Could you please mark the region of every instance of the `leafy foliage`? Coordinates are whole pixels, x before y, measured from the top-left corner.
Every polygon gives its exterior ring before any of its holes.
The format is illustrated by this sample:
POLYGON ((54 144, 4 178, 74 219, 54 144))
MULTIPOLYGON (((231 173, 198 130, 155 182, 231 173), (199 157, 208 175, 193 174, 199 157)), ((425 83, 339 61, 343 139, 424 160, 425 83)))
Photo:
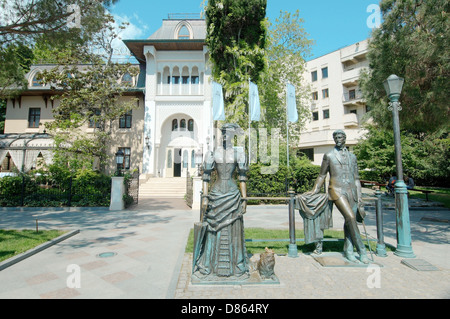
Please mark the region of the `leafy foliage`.
MULTIPOLYGON (((411 133, 401 132, 402 157, 403 169, 406 174, 414 179, 417 185, 426 185, 430 186, 434 185, 447 186, 447 182, 450 175, 450 166, 448 165, 450 157, 450 139, 447 134, 443 135, 428 135, 421 139, 411 133)), ((385 130, 373 125, 367 126, 368 132, 364 138, 358 142, 354 150, 358 160, 358 165, 361 172, 361 176, 365 179, 374 180, 380 182, 384 182, 388 180, 390 176, 395 174, 395 153, 393 132, 390 130, 385 130)))
POLYGON ((309 97, 310 89, 302 83, 302 78, 300 75, 304 73, 306 65, 305 58, 309 55, 311 46, 314 42, 308 39, 309 36, 303 28, 304 20, 300 17, 298 9, 295 13, 281 12, 275 23, 268 22, 268 33, 266 49, 267 63, 267 67, 262 75, 261 86, 261 103, 264 107, 265 114, 261 123, 270 131, 271 128, 280 128, 282 136, 286 136, 286 83, 288 82, 295 86, 296 91, 297 109, 299 116, 299 122, 289 124, 291 141, 295 144, 295 138, 300 136, 300 130, 304 124, 305 119, 309 118, 310 113, 309 106, 305 101, 309 101, 309 97))
POLYGON ((244 127, 248 120, 246 107, 248 98, 248 83, 250 79, 255 83, 259 82, 261 73, 265 66, 265 45, 267 28, 265 19, 267 0, 209 0, 206 9, 207 36, 206 41, 209 50, 212 63, 212 74, 214 79, 223 85, 225 92, 226 115, 227 121, 237 123, 244 127))
POLYGON ((290 156, 290 164, 288 168, 287 164, 285 151, 286 149, 286 145, 280 145, 281 152, 280 153, 278 169, 274 170, 272 174, 264 174, 262 168, 268 165, 259 163, 251 165, 248 174, 248 193, 260 194, 255 196, 274 197, 283 197, 287 196, 287 192, 290 188, 297 193, 302 193, 311 190, 318 175, 320 170, 320 166, 314 165, 303 155, 297 156, 290 156))
POLYGON ((52 164, 47 172, 40 170, 16 176, 6 176, 0 179, 0 206, 19 206, 23 203, 24 206, 33 207, 55 207, 66 206, 70 203, 71 206, 109 206, 111 187, 111 177, 92 170, 82 169, 72 173, 67 167, 52 164))
POLYGON ((30 1, 20 0, 14 1, 0 0, 0 62, 2 66, 0 73, 0 98, 7 98, 19 94, 20 90, 26 89, 24 76, 28 71, 31 63, 56 62, 55 60, 49 62, 49 54, 43 56, 43 52, 52 51, 53 56, 60 52, 67 52, 75 48, 82 46, 91 40, 96 33, 103 28, 107 18, 105 8, 118 0, 93 1, 89 0, 40 0, 30 1), (77 5, 80 9, 80 24, 75 27, 70 27, 67 20, 74 14, 69 9, 69 5, 77 5))
POLYGON ((449 1, 445 0, 426 1, 422 0, 384 0, 380 3, 383 19, 381 27, 373 32, 369 48, 368 58, 370 62, 370 70, 361 77, 361 86, 368 105, 372 108, 371 116, 380 127, 388 128, 392 127, 391 115, 386 106, 388 101, 382 83, 389 75, 394 74, 405 78, 401 99, 403 110, 400 114, 400 123, 403 129, 416 133, 433 133, 449 129, 449 120, 448 94, 450 88, 448 79, 450 75, 450 61, 449 57, 450 45, 448 34, 450 34, 450 23, 448 15, 450 6, 449 1))
POLYGON ((40 56, 57 60, 57 64, 52 70, 46 70, 41 73, 42 81, 49 84, 52 89, 58 93, 51 97, 59 102, 53 110, 54 121, 46 123, 46 128, 54 137, 56 147, 55 152, 60 164, 68 163, 74 170, 83 167, 92 167, 95 159, 99 160, 100 168, 102 172, 108 160, 107 155, 111 140, 112 123, 124 114, 137 106, 136 98, 122 99, 124 92, 129 89, 130 84, 123 84, 120 80, 125 74, 136 75, 140 70, 130 64, 116 63, 112 61, 113 49, 111 43, 117 35, 114 29, 114 21, 111 15, 104 15, 103 25, 98 33, 94 34, 91 40, 82 46, 74 46, 57 52, 44 45, 40 50, 40 56), (86 127, 92 127, 93 133, 86 134, 86 127), (97 48, 95 54, 93 48, 97 48))

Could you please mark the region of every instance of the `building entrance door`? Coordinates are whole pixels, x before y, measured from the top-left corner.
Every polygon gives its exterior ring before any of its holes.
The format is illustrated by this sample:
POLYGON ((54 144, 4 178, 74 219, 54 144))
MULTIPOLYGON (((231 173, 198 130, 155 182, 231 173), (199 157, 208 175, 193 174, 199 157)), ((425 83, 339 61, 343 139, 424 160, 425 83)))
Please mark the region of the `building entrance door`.
POLYGON ((174 169, 173 176, 176 177, 181 177, 181 149, 176 148, 175 150, 174 148, 174 169))

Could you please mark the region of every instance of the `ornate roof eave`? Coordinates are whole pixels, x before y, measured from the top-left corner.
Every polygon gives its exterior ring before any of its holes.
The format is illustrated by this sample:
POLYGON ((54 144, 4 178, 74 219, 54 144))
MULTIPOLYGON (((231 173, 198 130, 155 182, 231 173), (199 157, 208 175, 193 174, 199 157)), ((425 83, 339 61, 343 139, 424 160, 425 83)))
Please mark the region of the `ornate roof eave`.
POLYGON ((139 61, 143 62, 145 61, 144 50, 144 46, 154 46, 156 50, 165 51, 176 51, 203 50, 204 45, 206 44, 205 39, 182 39, 184 40, 176 39, 149 39, 137 40, 131 39, 133 40, 123 40, 124 44, 128 47, 131 52, 139 61))

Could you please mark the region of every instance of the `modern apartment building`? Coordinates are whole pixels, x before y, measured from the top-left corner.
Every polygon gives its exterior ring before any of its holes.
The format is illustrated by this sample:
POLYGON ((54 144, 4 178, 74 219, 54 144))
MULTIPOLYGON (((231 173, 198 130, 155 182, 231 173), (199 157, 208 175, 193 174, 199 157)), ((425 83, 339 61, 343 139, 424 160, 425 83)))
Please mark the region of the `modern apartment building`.
POLYGON ((298 150, 306 154, 315 164, 320 165, 324 154, 335 145, 331 134, 337 129, 343 129, 347 136, 347 146, 351 149, 357 142, 364 132, 361 127, 363 117, 368 111, 367 106, 362 96, 358 83, 361 70, 368 67, 369 63, 366 56, 368 49, 368 40, 364 40, 314 59, 307 62, 306 71, 304 75, 305 82, 311 86, 311 95, 310 104, 312 116, 301 134, 298 150))

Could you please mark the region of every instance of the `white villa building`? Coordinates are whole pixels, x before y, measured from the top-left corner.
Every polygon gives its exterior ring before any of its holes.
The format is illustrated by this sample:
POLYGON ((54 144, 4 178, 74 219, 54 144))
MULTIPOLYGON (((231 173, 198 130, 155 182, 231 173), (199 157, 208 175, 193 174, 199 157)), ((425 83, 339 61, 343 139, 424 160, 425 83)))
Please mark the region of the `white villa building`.
POLYGON ((149 177, 175 177, 186 176, 186 170, 196 170, 195 153, 199 151, 203 153, 209 146, 212 136, 210 71, 208 67, 209 55, 205 44, 206 30, 205 20, 201 19, 182 20, 178 19, 166 19, 157 31, 146 40, 125 40, 124 42, 136 58, 145 68, 145 103, 143 137, 145 144, 143 150, 141 172, 149 177))
MULTIPOLYGON (((209 55, 205 45, 206 25, 204 18, 170 19, 163 20, 162 26, 146 40, 125 40, 124 42, 139 62, 140 74, 134 78, 125 75, 121 80, 132 83, 133 87, 123 98, 135 97, 139 99, 138 106, 112 126, 113 142, 110 149, 111 166, 110 171, 115 171, 114 155, 120 148, 125 154, 125 169, 132 170, 138 168, 141 173, 141 178, 146 180, 151 177, 186 177, 188 170, 192 176, 197 170, 195 154, 205 152, 214 137, 212 132, 210 71, 208 67, 209 55)), ((60 102, 49 98, 54 94, 48 85, 44 85, 35 78, 41 70, 54 68, 56 65, 33 65, 27 76, 29 87, 20 97, 7 100, 7 110, 4 135, 0 135, 0 164, 4 173, 10 171, 15 167, 27 170, 37 165, 37 158, 42 157, 47 163, 51 162, 52 139, 46 134, 44 123, 53 119, 52 111, 60 102)), ((89 125, 86 129, 87 134, 96 128, 89 125)))

